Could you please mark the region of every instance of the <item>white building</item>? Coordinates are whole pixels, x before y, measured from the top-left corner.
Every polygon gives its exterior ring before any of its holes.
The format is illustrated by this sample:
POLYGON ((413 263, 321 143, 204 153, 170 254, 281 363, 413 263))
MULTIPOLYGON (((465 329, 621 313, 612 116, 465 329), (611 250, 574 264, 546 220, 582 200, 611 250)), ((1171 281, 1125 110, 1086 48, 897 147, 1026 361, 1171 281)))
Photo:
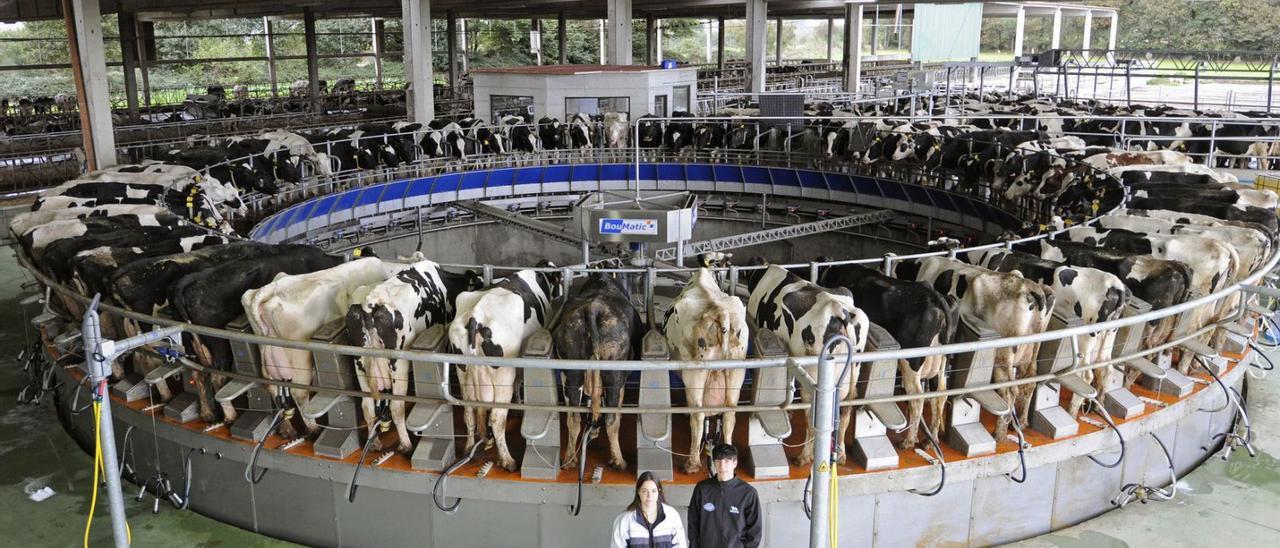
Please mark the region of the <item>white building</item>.
POLYGON ((692 111, 697 91, 697 70, 693 68, 662 69, 655 66, 589 65, 553 65, 478 69, 471 70, 474 92, 475 116, 492 122, 506 114, 518 114, 533 122, 545 115, 562 120, 581 112, 592 115, 602 115, 606 112, 623 112, 632 120, 648 113, 666 117, 676 111, 692 111))

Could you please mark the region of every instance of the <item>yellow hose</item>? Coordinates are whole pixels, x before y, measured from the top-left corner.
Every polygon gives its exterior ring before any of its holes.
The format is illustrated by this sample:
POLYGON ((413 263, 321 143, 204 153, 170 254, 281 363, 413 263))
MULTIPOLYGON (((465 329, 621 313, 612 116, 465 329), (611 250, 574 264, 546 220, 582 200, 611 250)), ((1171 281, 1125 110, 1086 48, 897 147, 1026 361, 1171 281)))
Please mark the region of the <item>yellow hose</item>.
MULTIPOLYGON (((99 484, 99 473, 105 476, 106 472, 102 452, 100 425, 101 403, 95 400, 93 404, 94 418, 95 450, 94 459, 94 469, 90 510, 87 518, 83 541, 84 548, 88 548, 90 531, 95 510, 99 484)), ((131 529, 126 521, 126 530, 129 544, 132 544, 131 529)), ((103 387, 105 391, 105 382, 103 387)))
POLYGON ((831 548, 838 548, 838 472, 836 467, 833 462, 830 476, 829 503, 829 535, 831 548))

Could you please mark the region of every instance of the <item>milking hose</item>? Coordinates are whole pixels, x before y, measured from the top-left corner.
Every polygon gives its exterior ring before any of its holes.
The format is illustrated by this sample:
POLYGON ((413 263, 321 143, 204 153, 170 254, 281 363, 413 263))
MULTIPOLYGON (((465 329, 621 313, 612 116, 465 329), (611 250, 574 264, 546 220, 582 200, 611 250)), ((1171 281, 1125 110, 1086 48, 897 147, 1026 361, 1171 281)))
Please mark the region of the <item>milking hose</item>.
POLYGON ((264 468, 261 474, 255 474, 256 464, 259 454, 271 434, 279 425, 285 409, 282 406, 277 412, 270 425, 264 434, 262 439, 256 444, 249 462, 246 467, 244 474, 245 481, 256 485, 262 480, 268 470, 264 468))
POLYGON ((462 502, 462 497, 458 498, 453 505, 446 507, 440 502, 442 498, 441 492, 443 483, 447 481, 448 476, 472 460, 485 440, 481 440, 476 442, 466 456, 459 459, 444 470, 434 483, 432 491, 432 500, 439 510, 447 514, 451 514, 457 511, 462 502))

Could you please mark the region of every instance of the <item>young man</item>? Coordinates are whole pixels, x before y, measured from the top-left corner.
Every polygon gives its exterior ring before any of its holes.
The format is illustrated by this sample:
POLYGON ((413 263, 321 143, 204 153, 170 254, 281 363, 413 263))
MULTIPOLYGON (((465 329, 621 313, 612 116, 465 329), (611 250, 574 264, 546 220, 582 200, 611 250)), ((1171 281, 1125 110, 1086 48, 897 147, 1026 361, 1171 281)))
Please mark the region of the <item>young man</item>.
POLYGON ((760 510, 757 492, 752 486, 735 476, 735 470, 738 463, 736 447, 726 444, 719 444, 712 451, 714 477, 699 482, 696 486, 689 505, 687 531, 691 548, 757 548, 761 542, 760 510))

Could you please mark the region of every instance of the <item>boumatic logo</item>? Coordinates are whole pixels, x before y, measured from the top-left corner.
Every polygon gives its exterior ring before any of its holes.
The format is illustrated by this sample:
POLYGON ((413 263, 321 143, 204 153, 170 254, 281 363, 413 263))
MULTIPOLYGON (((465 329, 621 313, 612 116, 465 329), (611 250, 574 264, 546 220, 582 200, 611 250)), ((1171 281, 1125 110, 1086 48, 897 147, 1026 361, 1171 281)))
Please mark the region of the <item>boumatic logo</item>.
POLYGON ((630 219, 604 218, 599 220, 599 234, 626 235, 658 235, 657 219, 630 219))

